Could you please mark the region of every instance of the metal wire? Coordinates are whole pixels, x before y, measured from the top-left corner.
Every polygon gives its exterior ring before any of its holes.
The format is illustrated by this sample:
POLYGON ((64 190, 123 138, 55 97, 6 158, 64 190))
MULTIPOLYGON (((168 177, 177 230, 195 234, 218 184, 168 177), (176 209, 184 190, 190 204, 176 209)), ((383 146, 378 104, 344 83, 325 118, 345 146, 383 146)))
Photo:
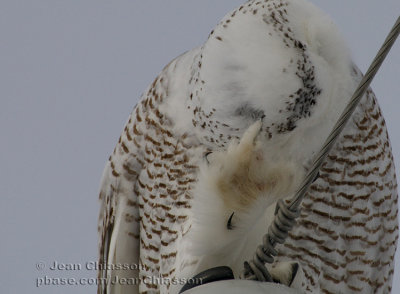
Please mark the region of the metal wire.
POLYGON ((253 260, 249 262, 245 262, 242 278, 249 280, 254 280, 271 282, 272 278, 265 265, 267 263, 272 263, 277 253, 275 247, 277 243, 283 244, 289 232, 293 227, 299 214, 299 207, 307 191, 317 176, 322 164, 333 147, 346 124, 356 108, 372 81, 400 33, 400 16, 396 22, 374 60, 361 81, 358 87, 324 144, 317 156, 310 170, 302 183, 300 188, 287 206, 283 201, 278 202, 276 212, 275 218, 263 240, 263 245, 259 246, 253 260))

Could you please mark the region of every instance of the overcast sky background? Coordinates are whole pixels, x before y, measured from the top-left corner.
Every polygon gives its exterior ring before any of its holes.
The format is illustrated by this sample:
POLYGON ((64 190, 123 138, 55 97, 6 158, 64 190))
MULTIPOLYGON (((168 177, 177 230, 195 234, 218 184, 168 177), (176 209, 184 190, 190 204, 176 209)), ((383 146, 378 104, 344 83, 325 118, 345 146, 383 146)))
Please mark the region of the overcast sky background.
MULTIPOLYGON (((86 262, 97 261, 97 218, 99 206, 97 201, 98 189, 103 167, 119 136, 126 120, 141 93, 167 63, 181 53, 201 44, 218 21, 243 0, 114 0, 0 0, 0 237, 0 293, 96 293, 96 286, 50 286, 36 287, 36 279, 45 277, 74 278, 94 278, 97 272, 85 269, 86 262), (50 271, 49 266, 54 262, 82 264, 82 269, 73 271, 50 271), (40 261, 47 267, 41 271, 35 268, 40 261)), ((311 0, 334 19, 347 40, 357 64, 365 72, 400 12, 400 0, 311 0)), ((397 167, 400 167, 400 96, 400 39, 393 49, 373 84, 388 125, 397 167)), ((400 264, 398 261, 395 283, 394 293, 400 293, 400 264)))

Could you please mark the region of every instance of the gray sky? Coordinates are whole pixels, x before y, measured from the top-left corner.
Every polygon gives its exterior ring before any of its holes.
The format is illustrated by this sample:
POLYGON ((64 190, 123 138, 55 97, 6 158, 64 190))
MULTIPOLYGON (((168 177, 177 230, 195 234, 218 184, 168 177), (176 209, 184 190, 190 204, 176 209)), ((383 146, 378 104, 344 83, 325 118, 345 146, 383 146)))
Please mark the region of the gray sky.
MULTIPOLYGON (((0 293, 95 293, 96 286, 48 286, 36 287, 36 279, 48 277, 69 278, 94 278, 97 272, 86 268, 86 263, 97 260, 97 239, 98 189, 103 167, 117 140, 127 118, 141 93, 167 63, 179 54, 202 43, 215 24, 242 0, 130 0, 35 0, 0 0, 0 9, 0 217, 1 224, 0 260, 4 261, 0 269, 0 293), (53 271, 48 268, 54 261, 81 264, 82 268, 71 271, 53 271), (43 271, 36 268, 40 261, 47 267, 43 271)), ((365 71, 400 12, 400 2, 396 0, 375 1, 371 0, 311 0, 331 15, 347 39, 356 63, 365 71)), ((373 84, 389 128, 397 167, 400 167, 400 117, 398 113, 400 85, 400 39, 392 51, 373 84)), ((396 271, 394 288, 400 293, 400 271, 396 271)))

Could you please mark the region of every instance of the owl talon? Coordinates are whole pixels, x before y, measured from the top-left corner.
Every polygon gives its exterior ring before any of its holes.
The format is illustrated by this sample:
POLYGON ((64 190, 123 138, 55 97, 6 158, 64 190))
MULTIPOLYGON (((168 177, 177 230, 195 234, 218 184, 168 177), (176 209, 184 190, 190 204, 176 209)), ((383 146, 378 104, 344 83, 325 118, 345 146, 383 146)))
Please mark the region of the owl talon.
POLYGON ((293 265, 292 263, 292 273, 290 281, 288 286, 290 287, 293 283, 296 277, 299 270, 299 266, 300 267, 298 263, 294 263, 293 265))
POLYGON ((229 218, 227 224, 227 229, 229 230, 233 230, 234 228, 234 226, 232 224, 232 219, 235 213, 234 211, 229 218))
POLYGON ((318 172, 313 181, 313 183, 318 180, 320 176, 320 172, 318 172))
POLYGON ((207 151, 204 155, 204 159, 206 160, 207 164, 210 164, 210 162, 208 158, 208 156, 212 154, 214 152, 210 151, 208 153, 207 151))

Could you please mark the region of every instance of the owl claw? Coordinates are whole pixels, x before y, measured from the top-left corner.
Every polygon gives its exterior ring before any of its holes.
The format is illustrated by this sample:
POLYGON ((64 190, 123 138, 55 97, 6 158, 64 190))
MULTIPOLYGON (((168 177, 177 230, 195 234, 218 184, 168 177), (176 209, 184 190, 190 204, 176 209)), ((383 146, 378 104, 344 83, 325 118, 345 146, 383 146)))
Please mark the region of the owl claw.
POLYGON ((233 230, 234 228, 234 226, 232 224, 232 219, 235 213, 234 211, 229 218, 227 224, 227 229, 229 230, 233 230))
POLYGON ((292 271, 291 278, 289 282, 289 287, 292 286, 293 283, 298 273, 299 269, 299 267, 300 267, 298 263, 294 263, 293 265, 292 263, 292 271))
POLYGON ((214 152, 210 151, 208 153, 207 151, 204 155, 204 158, 207 162, 207 164, 210 164, 210 162, 208 158, 208 156, 212 154, 214 152))
POLYGON ((313 183, 318 180, 320 176, 320 172, 318 172, 313 181, 313 183))

